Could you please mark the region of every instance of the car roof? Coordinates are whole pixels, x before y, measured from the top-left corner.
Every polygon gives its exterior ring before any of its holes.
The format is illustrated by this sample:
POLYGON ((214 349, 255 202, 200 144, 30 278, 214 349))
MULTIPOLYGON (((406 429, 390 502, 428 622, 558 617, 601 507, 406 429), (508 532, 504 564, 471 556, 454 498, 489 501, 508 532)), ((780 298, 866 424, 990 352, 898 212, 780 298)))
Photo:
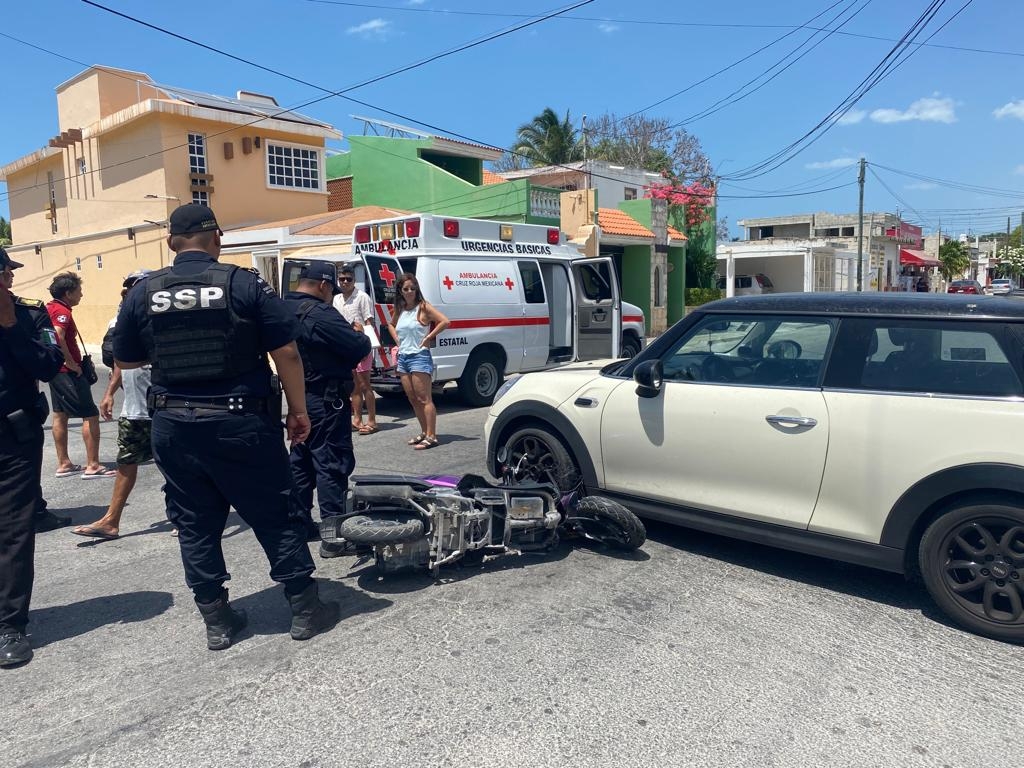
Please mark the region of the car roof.
POLYGON ((749 311, 763 313, 823 313, 845 315, 879 315, 969 317, 1024 319, 1024 299, 974 295, 904 292, 829 292, 825 293, 780 293, 738 296, 719 300, 700 306, 698 311, 706 313, 749 311))

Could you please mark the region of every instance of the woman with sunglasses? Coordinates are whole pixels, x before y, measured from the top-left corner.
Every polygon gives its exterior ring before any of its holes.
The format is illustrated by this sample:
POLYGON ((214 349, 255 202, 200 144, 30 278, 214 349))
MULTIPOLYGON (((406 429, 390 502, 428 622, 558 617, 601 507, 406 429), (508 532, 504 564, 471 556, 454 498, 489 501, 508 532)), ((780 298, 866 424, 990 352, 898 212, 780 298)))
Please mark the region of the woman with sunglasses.
POLYGON ((389 331, 398 342, 397 370, 405 392, 414 410, 420 426, 420 433, 407 442, 417 450, 424 450, 436 447, 439 443, 436 434, 436 409, 432 400, 432 377, 434 366, 430 350, 437 336, 449 326, 449 319, 423 298, 417 279, 412 273, 403 273, 398 280, 389 331))

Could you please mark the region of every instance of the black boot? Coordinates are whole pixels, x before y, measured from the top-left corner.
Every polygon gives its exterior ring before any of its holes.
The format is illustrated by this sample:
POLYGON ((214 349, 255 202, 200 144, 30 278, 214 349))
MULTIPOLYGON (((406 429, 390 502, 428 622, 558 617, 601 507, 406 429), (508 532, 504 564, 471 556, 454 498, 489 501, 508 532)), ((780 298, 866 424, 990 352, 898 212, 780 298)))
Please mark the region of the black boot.
POLYGON ((206 625, 208 649, 213 650, 223 650, 229 648, 232 643, 232 637, 247 625, 247 616, 244 610, 231 608, 228 599, 228 592, 225 588, 216 600, 210 603, 200 603, 197 599, 196 603, 206 625))
POLYGON ((32 659, 33 653, 31 646, 24 634, 20 632, 4 632, 0 637, 0 667, 14 666, 26 663, 32 659))
POLYGON ((61 515, 57 515, 47 510, 43 510, 42 512, 35 514, 33 519, 35 533, 44 532, 61 528, 70 525, 72 521, 71 517, 61 515))
POLYGON ((330 629, 340 620, 340 606, 336 601, 320 602, 318 595, 318 588, 315 582, 297 595, 286 595, 290 605, 293 616, 290 632, 291 636, 294 640, 307 640, 322 632, 330 629))

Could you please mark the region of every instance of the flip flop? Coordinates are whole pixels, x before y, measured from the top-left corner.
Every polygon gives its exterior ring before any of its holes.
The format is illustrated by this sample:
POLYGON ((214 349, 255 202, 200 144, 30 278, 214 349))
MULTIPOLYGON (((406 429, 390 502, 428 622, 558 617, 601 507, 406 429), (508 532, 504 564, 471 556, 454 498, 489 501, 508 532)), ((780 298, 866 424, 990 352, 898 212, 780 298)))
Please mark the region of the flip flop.
POLYGON ((370 435, 378 432, 379 428, 376 426, 365 425, 359 429, 358 432, 361 435, 370 435))
POLYGON ((121 537, 117 534, 111 534, 89 525, 80 526, 70 531, 73 534, 85 537, 89 537, 104 540, 113 540, 121 537))
POLYGON ((88 479, 112 477, 117 476, 117 471, 113 469, 104 468, 97 472, 83 472, 80 476, 84 479, 88 479))
POLYGON ((420 434, 408 440, 407 444, 411 446, 415 446, 422 442, 426 437, 425 433, 420 433, 420 434))
POLYGON ((81 465, 74 464, 70 469, 59 470, 55 472, 55 477, 60 478, 67 477, 82 473, 85 468, 81 465))
POLYGON ((429 437, 425 437, 422 441, 415 446, 415 450, 425 450, 433 448, 439 446, 440 442, 435 438, 429 437))

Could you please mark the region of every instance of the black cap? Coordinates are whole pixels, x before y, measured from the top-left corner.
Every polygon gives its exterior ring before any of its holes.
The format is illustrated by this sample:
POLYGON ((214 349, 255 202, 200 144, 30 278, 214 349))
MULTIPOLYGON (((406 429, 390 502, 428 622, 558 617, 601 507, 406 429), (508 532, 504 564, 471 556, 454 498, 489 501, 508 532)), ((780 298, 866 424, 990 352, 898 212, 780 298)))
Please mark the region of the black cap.
POLYGON ((4 248, 0 247, 0 268, 10 266, 11 269, 15 269, 23 267, 23 264, 15 261, 10 257, 4 248))
POLYGON ((214 230, 223 234, 211 209, 204 205, 194 203, 180 206, 171 213, 169 221, 169 231, 171 235, 182 235, 214 230))
POLYGON ((312 260, 302 268, 299 275, 299 279, 305 279, 317 281, 325 281, 331 284, 334 295, 340 294, 340 289, 337 283, 336 272, 336 268, 334 264, 330 262, 319 260, 312 260))

